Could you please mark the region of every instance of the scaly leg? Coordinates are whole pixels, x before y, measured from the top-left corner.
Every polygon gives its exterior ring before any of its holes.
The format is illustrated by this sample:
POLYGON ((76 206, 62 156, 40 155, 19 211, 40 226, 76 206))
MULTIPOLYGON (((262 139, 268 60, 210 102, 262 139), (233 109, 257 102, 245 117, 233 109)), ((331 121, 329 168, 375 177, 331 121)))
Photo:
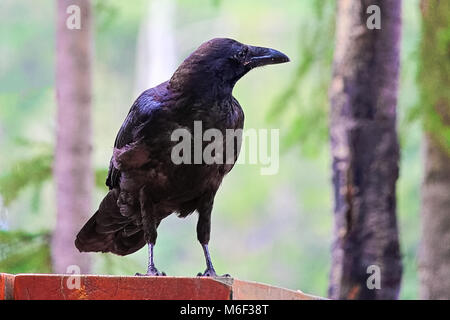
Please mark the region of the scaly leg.
POLYGON ((147 274, 142 274, 136 273, 137 276, 164 276, 167 275, 163 272, 159 272, 155 266, 154 261, 153 249, 155 245, 157 236, 157 228, 160 221, 156 222, 152 215, 153 215, 153 206, 149 197, 146 193, 145 187, 140 190, 140 203, 141 207, 142 223, 144 234, 145 239, 148 244, 148 248, 149 256, 147 274))
MULTIPOLYGON (((212 207, 212 201, 204 210, 200 209, 199 212, 199 218, 197 226, 197 237, 203 249, 206 262, 206 269, 204 273, 198 273, 197 276, 210 277, 218 277, 212 263, 208 247, 210 236, 210 227, 211 223, 210 218, 212 207)), ((223 277, 230 277, 229 273, 222 276, 223 277)))
POLYGON ((167 275, 163 272, 159 272, 155 266, 154 263, 153 252, 154 244, 149 243, 148 246, 149 256, 147 273, 145 274, 136 273, 136 276, 164 276, 167 275))

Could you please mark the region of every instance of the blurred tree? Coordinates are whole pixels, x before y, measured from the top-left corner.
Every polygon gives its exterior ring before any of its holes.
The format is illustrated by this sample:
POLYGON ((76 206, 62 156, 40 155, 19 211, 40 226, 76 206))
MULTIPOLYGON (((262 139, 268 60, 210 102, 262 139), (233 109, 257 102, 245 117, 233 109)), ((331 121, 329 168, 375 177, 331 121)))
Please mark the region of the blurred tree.
POLYGON ((91 161, 91 92, 92 24, 91 2, 87 0, 57 0, 56 50, 56 94, 58 110, 57 115, 57 138, 55 152, 54 172, 56 185, 57 209, 57 220, 52 239, 52 261, 54 272, 65 273, 69 265, 78 265, 83 273, 88 273, 90 269, 90 260, 86 254, 80 254, 73 245, 76 234, 84 222, 91 215, 91 195, 94 181, 94 177, 91 161))
POLYGON ((330 274, 329 297, 336 299, 396 299, 399 293, 402 271, 396 216, 396 181, 398 177, 398 164, 399 152, 396 123, 397 90, 399 74, 399 53, 401 22, 401 1, 394 0, 339 1, 337 15, 336 46, 334 56, 333 77, 330 89, 330 126, 331 150, 333 161, 333 180, 335 199, 334 239, 332 249, 332 265, 330 274), (381 29, 370 29, 367 23, 371 16, 367 9, 374 4, 380 9, 381 29))
POLYGON ((419 258, 420 296, 425 299, 450 299, 450 225, 450 80, 450 1, 421 0, 421 5, 423 20, 422 29, 421 62, 418 79, 421 86, 421 102, 420 106, 423 113, 424 134, 424 155, 425 159, 424 176, 422 184, 422 203, 421 214, 422 218, 421 243, 419 258))
POLYGON ((175 39, 175 13, 176 3, 172 0, 153 0, 147 2, 147 14, 145 14, 140 25, 136 47, 136 81, 135 96, 137 96, 147 89, 155 86, 169 79, 176 68, 175 39))

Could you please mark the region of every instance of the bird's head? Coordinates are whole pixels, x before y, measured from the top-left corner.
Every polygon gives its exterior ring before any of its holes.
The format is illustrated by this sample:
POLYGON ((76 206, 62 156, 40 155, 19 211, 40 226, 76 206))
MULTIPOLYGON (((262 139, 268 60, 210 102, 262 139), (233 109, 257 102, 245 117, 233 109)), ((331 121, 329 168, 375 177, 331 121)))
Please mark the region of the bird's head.
POLYGON ((192 92, 198 91, 203 95, 209 91, 213 96, 230 94, 234 86, 239 79, 252 69, 257 67, 288 62, 289 58, 284 54, 274 49, 247 45, 231 39, 225 38, 215 38, 204 43, 187 58, 184 61, 178 68, 170 80, 170 86, 192 92))

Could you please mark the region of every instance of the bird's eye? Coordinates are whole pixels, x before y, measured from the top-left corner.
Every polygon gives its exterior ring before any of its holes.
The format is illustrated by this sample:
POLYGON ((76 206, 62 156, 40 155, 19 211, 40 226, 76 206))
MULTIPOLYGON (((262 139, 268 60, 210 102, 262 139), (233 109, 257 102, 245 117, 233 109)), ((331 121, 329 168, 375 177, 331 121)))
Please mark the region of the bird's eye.
POLYGON ((246 57, 248 49, 246 48, 244 48, 235 55, 235 58, 239 60, 243 60, 246 57))

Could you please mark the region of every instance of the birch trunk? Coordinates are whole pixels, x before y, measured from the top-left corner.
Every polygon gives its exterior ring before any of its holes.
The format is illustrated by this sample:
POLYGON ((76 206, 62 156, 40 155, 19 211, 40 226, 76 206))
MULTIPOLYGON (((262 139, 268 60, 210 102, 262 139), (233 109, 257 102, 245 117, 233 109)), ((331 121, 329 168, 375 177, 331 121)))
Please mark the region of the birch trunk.
POLYGON ((88 273, 90 269, 90 260, 88 255, 79 253, 74 244, 76 234, 91 214, 91 195, 94 181, 91 160, 92 147, 91 136, 91 63, 92 49, 91 26, 91 4, 89 0, 57 0, 56 51, 56 84, 57 114, 57 136, 54 169, 54 175, 56 183, 57 211, 57 220, 52 239, 52 261, 54 272, 59 273, 65 273, 70 265, 76 265, 80 267, 82 273, 88 273), (80 7, 81 29, 69 29, 66 23, 71 14, 67 12, 67 8, 72 5, 80 7))

